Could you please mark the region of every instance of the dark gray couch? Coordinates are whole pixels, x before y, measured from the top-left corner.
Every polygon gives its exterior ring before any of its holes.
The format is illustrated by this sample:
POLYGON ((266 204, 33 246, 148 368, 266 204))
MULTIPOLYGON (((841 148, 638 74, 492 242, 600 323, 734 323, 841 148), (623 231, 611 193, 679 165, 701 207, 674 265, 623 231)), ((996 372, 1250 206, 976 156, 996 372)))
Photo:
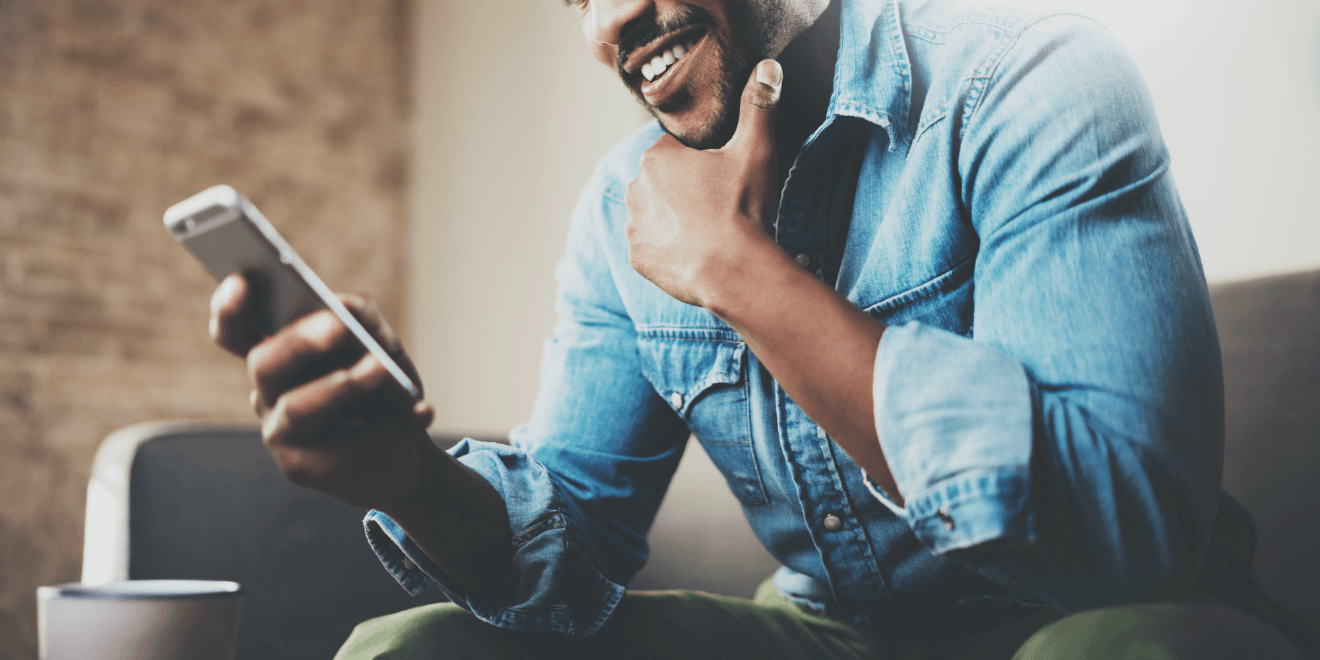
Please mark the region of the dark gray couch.
MULTIPOLYGON (((364 541, 360 524, 362 513, 285 483, 266 455, 254 426, 147 424, 128 428, 107 438, 97 456, 89 489, 84 581, 169 577, 238 580, 247 590, 238 648, 240 660, 329 658, 356 622, 374 616, 442 598, 435 590, 417 599, 407 596, 380 567, 364 541)), ((1320 279, 1319 271, 1216 286, 1212 294, 1224 358, 1227 410, 1226 490, 1238 498, 1256 521, 1241 517, 1220 529, 1220 550, 1207 564, 1206 574, 1220 591, 1272 612, 1276 601, 1314 627, 1320 624, 1320 474, 1320 279), (1263 590, 1234 572, 1249 565, 1263 590)), ((775 563, 756 542, 722 479, 693 443, 652 530, 652 561, 634 581, 633 588, 696 588, 749 597, 756 582, 775 568, 775 563)), ((456 438, 436 436, 441 446, 456 438)))
POLYGON ((1320 627, 1320 270, 1303 273, 1218 285, 1211 290, 1225 373, 1226 433, 1224 489, 1242 502, 1254 517, 1257 539, 1253 574, 1268 593, 1313 626, 1320 627))

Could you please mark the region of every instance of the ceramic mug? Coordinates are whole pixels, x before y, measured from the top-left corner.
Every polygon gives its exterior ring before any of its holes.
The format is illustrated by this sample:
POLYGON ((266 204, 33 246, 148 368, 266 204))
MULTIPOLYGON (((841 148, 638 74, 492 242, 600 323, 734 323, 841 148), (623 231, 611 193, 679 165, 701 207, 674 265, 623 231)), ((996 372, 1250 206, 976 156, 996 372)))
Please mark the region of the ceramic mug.
POLYGON ((235 582, 191 580, 133 580, 95 585, 76 583, 39 587, 37 591, 40 660, 130 659, 137 660, 232 660, 237 633, 242 596, 241 586, 235 582))

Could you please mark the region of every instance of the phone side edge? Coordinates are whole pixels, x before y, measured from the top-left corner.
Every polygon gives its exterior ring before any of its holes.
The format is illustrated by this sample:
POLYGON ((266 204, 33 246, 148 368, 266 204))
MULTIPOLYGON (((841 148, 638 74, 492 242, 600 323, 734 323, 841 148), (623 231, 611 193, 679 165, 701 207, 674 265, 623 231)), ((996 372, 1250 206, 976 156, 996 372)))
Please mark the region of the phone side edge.
POLYGON ((276 249, 282 262, 290 267, 311 287, 313 291, 363 345, 385 368, 413 401, 420 401, 424 396, 420 386, 409 377, 381 345, 352 314, 334 293, 304 261, 251 202, 239 196, 243 211, 257 229, 276 249))

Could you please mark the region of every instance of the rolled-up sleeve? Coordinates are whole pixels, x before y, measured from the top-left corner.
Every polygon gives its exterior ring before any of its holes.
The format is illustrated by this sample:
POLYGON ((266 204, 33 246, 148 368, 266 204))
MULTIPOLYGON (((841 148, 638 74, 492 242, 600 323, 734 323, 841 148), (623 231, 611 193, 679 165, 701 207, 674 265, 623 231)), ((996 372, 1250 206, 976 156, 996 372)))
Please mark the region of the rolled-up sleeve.
POLYGON ((451 600, 493 625, 520 630, 555 631, 580 638, 590 635, 606 621, 624 593, 624 585, 643 564, 647 554, 645 536, 680 459, 688 429, 642 377, 635 330, 612 280, 618 252, 605 249, 611 223, 623 221, 621 178, 608 167, 618 157, 606 158, 574 209, 567 253, 556 269, 558 322, 544 349, 540 388, 530 422, 512 432, 510 446, 464 441, 451 452, 491 483, 506 503, 514 551, 512 571, 517 594, 511 604, 483 604, 438 569, 386 515, 371 511, 366 520, 368 539, 386 567, 406 589, 415 592, 434 580, 451 600))
POLYGON ((963 206, 981 241, 976 260, 972 337, 914 323, 886 329, 876 356, 873 394, 879 439, 905 503, 903 514, 917 536, 931 551, 960 558, 998 581, 1013 584, 1066 610, 1109 603, 1167 597, 1190 587, 1214 521, 1222 467, 1223 403, 1218 344, 1199 257, 1169 171, 1169 160, 1147 92, 1134 65, 1103 29, 1079 17, 1055 17, 1031 26, 970 85, 957 165, 963 206))

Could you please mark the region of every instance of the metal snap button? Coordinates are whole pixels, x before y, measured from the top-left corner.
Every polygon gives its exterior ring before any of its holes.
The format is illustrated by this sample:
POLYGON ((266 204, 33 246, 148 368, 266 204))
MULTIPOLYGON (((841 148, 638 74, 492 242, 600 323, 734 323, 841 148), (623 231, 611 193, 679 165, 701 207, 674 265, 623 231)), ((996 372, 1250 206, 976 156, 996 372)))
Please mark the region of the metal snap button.
POLYGON ((823 520, 823 525, 826 530, 832 532, 840 531, 843 527, 843 522, 841 518, 833 514, 828 514, 823 520))
POLYGON ((808 254, 804 253, 799 253, 793 257, 796 263, 805 268, 811 264, 811 258, 808 254))
POLYGON ((948 505, 942 505, 937 511, 938 517, 943 521, 944 525, 947 530, 952 530, 955 528, 955 524, 950 514, 950 510, 948 505))

